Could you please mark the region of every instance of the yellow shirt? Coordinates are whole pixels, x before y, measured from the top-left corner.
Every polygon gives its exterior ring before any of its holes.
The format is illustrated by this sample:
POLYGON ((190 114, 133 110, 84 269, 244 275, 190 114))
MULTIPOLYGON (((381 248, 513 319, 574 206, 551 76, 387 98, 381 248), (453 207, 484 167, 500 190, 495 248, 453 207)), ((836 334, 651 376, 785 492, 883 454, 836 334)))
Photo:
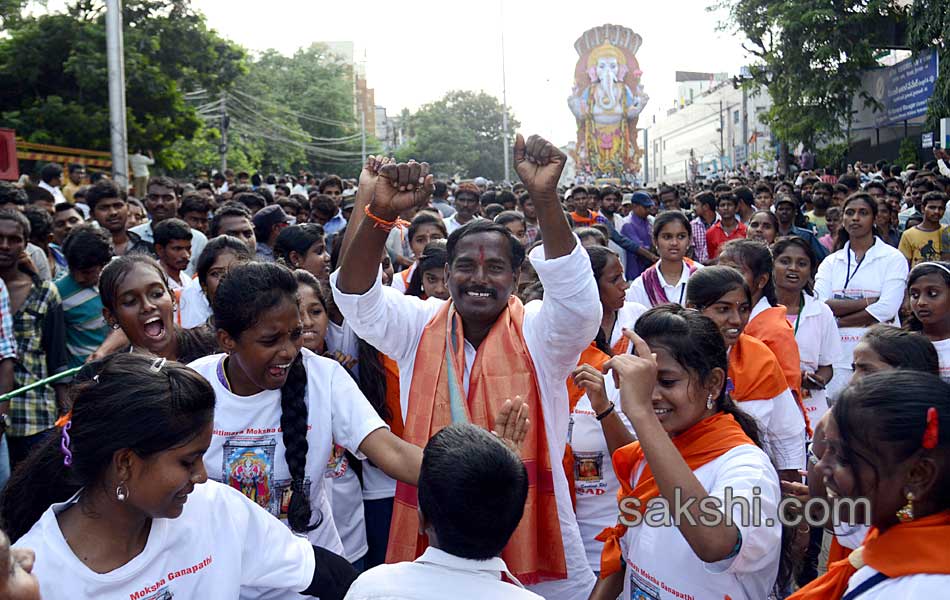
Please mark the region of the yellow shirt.
POLYGON ((950 252, 950 226, 945 226, 935 231, 924 231, 916 227, 910 228, 903 233, 898 248, 909 261, 911 268, 922 262, 941 260, 942 255, 950 252))

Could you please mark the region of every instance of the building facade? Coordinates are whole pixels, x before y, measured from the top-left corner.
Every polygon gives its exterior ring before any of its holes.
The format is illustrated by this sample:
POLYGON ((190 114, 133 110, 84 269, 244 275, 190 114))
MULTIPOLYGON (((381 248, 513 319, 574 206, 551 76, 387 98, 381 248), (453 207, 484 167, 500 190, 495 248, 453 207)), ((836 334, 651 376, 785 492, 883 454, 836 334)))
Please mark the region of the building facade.
POLYGON ((775 152, 769 129, 759 120, 759 115, 768 109, 771 104, 768 94, 763 88, 752 91, 737 89, 725 74, 677 73, 680 91, 673 107, 653 120, 641 133, 645 152, 643 173, 646 185, 685 183, 726 173, 745 167, 761 173, 768 173, 775 168, 775 152))

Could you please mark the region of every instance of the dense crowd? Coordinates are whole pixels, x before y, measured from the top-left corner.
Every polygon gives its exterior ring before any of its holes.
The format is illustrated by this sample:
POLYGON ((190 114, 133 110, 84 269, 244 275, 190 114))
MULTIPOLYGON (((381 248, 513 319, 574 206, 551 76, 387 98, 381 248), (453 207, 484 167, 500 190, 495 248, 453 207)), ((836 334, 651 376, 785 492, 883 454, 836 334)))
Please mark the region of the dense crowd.
POLYGON ((565 156, 541 138, 517 139, 513 152, 520 183, 435 179, 424 164, 369 157, 358 179, 223 172, 191 182, 149 175, 146 155, 137 153, 134 186, 127 190, 79 165, 42 167, 37 182, 0 183, 0 383, 3 441, 0 454, 0 582, 0 599, 132 598, 411 598, 706 599, 942 597, 950 572, 943 541, 950 528, 950 156, 940 151, 925 165, 859 165, 843 174, 804 169, 787 178, 741 173, 719 180, 651 189, 560 183, 565 156))

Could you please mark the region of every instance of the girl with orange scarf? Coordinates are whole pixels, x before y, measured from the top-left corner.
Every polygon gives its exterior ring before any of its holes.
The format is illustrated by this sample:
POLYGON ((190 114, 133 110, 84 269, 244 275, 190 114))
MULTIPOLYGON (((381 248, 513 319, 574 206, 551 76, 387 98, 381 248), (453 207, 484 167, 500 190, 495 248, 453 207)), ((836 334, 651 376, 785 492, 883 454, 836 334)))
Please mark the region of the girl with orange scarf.
POLYGON ((731 386, 730 393, 741 409, 757 419, 762 434, 763 442, 784 480, 801 482, 799 471, 805 467, 805 422, 801 411, 790 390, 784 373, 776 357, 764 342, 743 333, 748 322, 753 298, 742 272, 730 267, 716 266, 700 270, 691 277, 687 293, 687 306, 699 310, 717 324, 728 349, 728 375, 731 386))
POLYGON ((637 432, 639 440, 614 452, 613 466, 621 484, 619 525, 604 530, 598 538, 604 542, 600 578, 590 600, 615 599, 622 590, 624 598, 705 598, 760 599, 769 596, 779 572, 782 532, 779 523, 764 521, 775 516, 780 497, 779 480, 767 454, 758 447, 758 430, 754 419, 738 410, 726 390, 727 350, 716 324, 696 311, 670 305, 653 308, 639 318, 634 332, 626 332, 635 346, 635 354, 617 355, 605 364, 619 381, 623 411, 637 432), (684 507, 674 527, 669 518, 671 507, 684 507), (739 514, 756 496, 757 506, 740 519, 739 514), (727 507, 724 501, 727 496, 737 500, 727 507), (731 522, 723 518, 726 509, 734 518, 731 522), (766 525, 752 526, 759 519, 766 525))
POLYGON ((872 526, 862 546, 843 559, 829 564, 828 572, 791 596, 788 600, 878 600, 886 598, 944 598, 950 581, 950 556, 945 549, 950 531, 950 436, 950 385, 931 374, 898 370, 873 374, 849 385, 839 396, 828 417, 825 432, 825 449, 815 469, 824 481, 828 500, 867 498, 868 504, 859 503, 851 522, 868 522, 872 526))

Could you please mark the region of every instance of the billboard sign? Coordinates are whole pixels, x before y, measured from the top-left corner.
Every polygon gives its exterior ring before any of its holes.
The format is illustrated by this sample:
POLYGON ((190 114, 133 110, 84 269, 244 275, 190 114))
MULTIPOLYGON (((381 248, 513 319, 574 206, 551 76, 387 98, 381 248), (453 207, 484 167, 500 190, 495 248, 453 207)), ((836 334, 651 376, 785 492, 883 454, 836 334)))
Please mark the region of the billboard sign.
POLYGON ((929 49, 892 66, 870 72, 871 92, 874 98, 883 105, 883 109, 875 112, 875 122, 878 127, 894 125, 926 115, 929 100, 933 93, 937 76, 937 52, 929 49))

